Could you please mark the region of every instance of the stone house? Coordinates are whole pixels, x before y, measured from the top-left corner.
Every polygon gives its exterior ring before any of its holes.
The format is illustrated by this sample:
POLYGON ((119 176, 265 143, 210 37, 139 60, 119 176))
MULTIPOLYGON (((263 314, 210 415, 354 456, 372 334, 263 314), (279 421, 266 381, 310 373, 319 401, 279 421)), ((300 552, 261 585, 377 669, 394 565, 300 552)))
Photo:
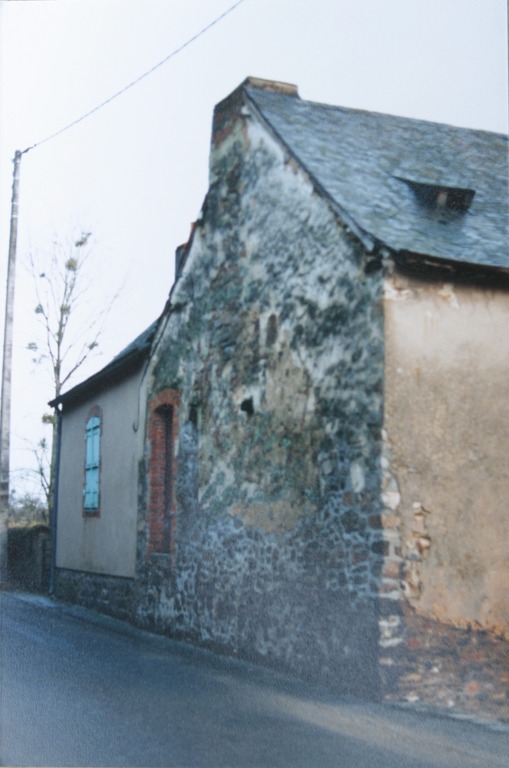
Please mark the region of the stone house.
MULTIPOLYGON (((59 502, 58 592, 84 601, 77 584, 100 584, 109 612, 118 613, 115 583, 123 579, 122 605, 137 624, 246 658, 256 659, 361 695, 430 700, 436 704, 499 711, 507 706, 509 642, 508 467, 509 294, 507 137, 495 134, 301 101, 295 86, 250 78, 214 109, 209 190, 188 243, 177 251, 177 277, 143 371, 137 432, 124 440, 135 443, 129 473, 138 457, 138 489, 114 508, 117 528, 129 519, 128 568, 108 569, 109 552, 95 552, 97 539, 85 539, 88 516, 82 516, 78 495, 64 513, 59 502)), ((61 499, 83 490, 83 457, 76 466, 70 446, 61 470, 61 499)), ((122 486, 126 465, 102 455, 101 482, 122 486)), ((78 418, 81 431, 94 399, 66 413, 65 394, 63 420, 78 418)), ((125 542, 117 542, 115 553, 125 552, 125 542)))

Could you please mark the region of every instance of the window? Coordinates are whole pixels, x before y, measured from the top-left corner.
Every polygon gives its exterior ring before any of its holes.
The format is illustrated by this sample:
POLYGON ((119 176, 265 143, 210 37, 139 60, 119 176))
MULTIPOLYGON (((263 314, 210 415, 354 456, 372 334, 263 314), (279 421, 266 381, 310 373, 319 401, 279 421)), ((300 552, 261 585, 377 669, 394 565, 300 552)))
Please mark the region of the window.
POLYGON ((458 214, 463 214, 470 208, 475 194, 475 190, 436 184, 425 183, 400 177, 396 177, 401 181, 405 182, 412 190, 417 200, 421 205, 430 209, 443 210, 458 214))
POLYGON ((99 503, 100 499, 99 492, 100 458, 101 424, 101 417, 99 409, 96 406, 91 412, 86 423, 85 434, 85 479, 83 495, 83 510, 85 515, 99 515, 99 503))
POLYGON ((147 554, 171 554, 174 550, 176 506, 175 482, 176 478, 176 442, 178 435, 178 409, 180 393, 172 389, 166 389, 153 397, 149 404, 148 438, 150 446, 149 481, 149 505, 147 518, 148 528, 147 554))

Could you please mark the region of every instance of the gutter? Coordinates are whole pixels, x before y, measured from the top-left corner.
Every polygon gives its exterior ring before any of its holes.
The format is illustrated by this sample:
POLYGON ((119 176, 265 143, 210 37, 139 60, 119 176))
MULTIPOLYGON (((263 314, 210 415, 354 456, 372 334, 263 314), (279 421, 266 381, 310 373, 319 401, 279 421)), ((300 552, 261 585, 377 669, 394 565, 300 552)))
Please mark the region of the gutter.
POLYGON ((142 334, 122 352, 117 355, 111 362, 94 374, 65 393, 60 395, 49 402, 50 406, 54 408, 61 406, 65 407, 74 405, 93 395, 95 395, 128 375, 142 365, 150 354, 153 339, 160 320, 159 318, 142 334))
POLYGON ((120 360, 114 360, 101 370, 73 388, 64 394, 50 401, 49 405, 54 408, 58 408, 59 404, 65 406, 79 401, 84 398, 96 393, 116 382, 122 375, 126 375, 133 369, 135 369, 146 356, 145 350, 136 350, 120 360))

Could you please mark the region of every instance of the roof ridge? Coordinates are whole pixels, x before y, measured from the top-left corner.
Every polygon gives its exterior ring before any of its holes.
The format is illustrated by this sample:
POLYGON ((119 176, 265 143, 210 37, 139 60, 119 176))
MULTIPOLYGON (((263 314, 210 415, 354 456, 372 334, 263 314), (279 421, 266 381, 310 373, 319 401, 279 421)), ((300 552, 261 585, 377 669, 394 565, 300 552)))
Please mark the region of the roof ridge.
POLYGON ((509 264, 508 240, 509 228, 507 149, 508 136, 494 132, 310 101, 256 88, 250 81, 240 88, 253 113, 305 172, 317 191, 364 244, 383 245, 395 252, 422 252, 432 257, 459 262, 507 268, 509 264), (469 205, 452 197, 450 203, 442 205, 444 194, 438 194, 429 205, 407 185, 400 185, 396 177, 414 179, 416 183, 471 190, 469 205))
MULTIPOLYGON (((341 105, 303 98, 297 90, 298 100, 301 104, 325 109, 335 111, 339 111, 394 120, 401 120, 407 122, 445 127, 455 130, 466 131, 470 133, 495 135, 509 141, 509 133, 505 133, 486 129, 468 127, 426 118, 420 118, 356 107, 352 107, 341 104, 341 105)), ((263 80, 259 78, 251 77, 247 77, 239 87, 282 96, 290 96, 291 94, 257 85, 257 82, 271 83, 278 84, 278 81, 263 80)), ((292 88, 297 89, 297 86, 288 85, 292 88)), ((287 85, 282 82, 281 85, 287 85)))

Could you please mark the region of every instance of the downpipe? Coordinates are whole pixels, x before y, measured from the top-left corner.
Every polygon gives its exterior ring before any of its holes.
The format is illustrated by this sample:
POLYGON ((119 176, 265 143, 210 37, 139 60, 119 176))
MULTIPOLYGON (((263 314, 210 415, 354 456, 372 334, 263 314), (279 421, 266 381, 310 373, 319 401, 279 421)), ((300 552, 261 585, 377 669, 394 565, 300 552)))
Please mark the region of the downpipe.
POLYGON ((55 416, 57 421, 56 440, 55 465, 55 472, 54 481, 52 502, 50 534, 51 548, 50 570, 49 591, 49 595, 53 597, 55 590, 56 560, 57 530, 58 508, 59 485, 61 446, 62 418, 62 413, 59 407, 55 406, 55 416))

